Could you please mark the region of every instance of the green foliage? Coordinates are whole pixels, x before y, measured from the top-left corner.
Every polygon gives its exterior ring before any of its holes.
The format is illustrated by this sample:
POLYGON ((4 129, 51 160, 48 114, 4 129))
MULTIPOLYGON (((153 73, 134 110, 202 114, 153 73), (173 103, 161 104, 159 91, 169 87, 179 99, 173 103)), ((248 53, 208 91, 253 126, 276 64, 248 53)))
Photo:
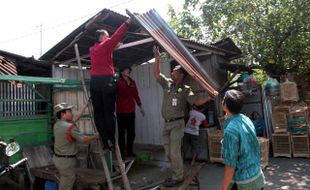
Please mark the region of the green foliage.
POLYGON ((264 84, 265 80, 266 82, 268 78, 265 71, 261 69, 254 69, 255 72, 253 73, 256 79, 257 83, 261 85, 264 84))
POLYGON ((232 38, 236 44, 240 47, 244 54, 244 59, 240 59, 239 62, 250 64, 258 64, 264 68, 269 75, 280 75, 289 72, 310 72, 309 51, 310 35, 310 17, 310 3, 305 0, 253 0, 249 1, 243 0, 210 0, 202 2, 198 0, 185 0, 183 3, 183 9, 180 13, 176 13, 170 5, 169 11, 171 19, 170 23, 179 35, 205 41, 215 41, 227 37, 232 38), (270 59, 274 60, 276 64, 267 64, 270 59))
POLYGON ((177 14, 171 5, 169 5, 168 9, 168 13, 171 18, 173 18, 169 23, 169 24, 175 31, 180 37, 184 37, 184 38, 200 40, 203 39, 203 33, 201 28, 202 22, 201 24, 201 19, 191 14, 192 9, 189 9, 185 10, 180 13, 177 14))

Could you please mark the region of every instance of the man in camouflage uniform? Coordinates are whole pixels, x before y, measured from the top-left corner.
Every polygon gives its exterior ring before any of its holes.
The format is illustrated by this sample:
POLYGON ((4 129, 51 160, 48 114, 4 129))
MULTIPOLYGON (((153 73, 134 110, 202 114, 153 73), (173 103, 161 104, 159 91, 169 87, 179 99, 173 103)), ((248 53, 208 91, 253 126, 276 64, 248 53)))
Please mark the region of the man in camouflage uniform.
POLYGON ((209 101, 211 97, 205 97, 205 98, 194 101, 194 95, 189 86, 184 85, 183 80, 185 76, 186 72, 179 64, 173 70, 171 74, 171 80, 160 73, 159 64, 159 53, 158 48, 154 48, 154 52, 155 61, 154 66, 154 76, 157 81, 163 89, 162 115, 165 121, 163 132, 163 141, 165 152, 171 164, 172 174, 172 178, 167 179, 165 183, 165 187, 174 187, 180 185, 183 181, 183 162, 181 154, 181 144, 185 126, 184 120, 184 116, 186 109, 187 102, 191 104, 202 105, 209 101))
POLYGON ((75 173, 75 169, 77 162, 76 158, 77 150, 77 141, 87 143, 94 141, 98 139, 99 135, 97 134, 90 135, 82 134, 75 125, 75 123, 80 117, 87 107, 86 103, 79 112, 74 116, 73 115, 71 110, 73 106, 69 106, 65 103, 60 103, 55 106, 54 110, 58 119, 53 128, 55 138, 54 149, 54 155, 53 160, 57 169, 58 169, 60 176, 60 181, 59 185, 61 190, 72 190, 75 182, 76 177, 75 173))

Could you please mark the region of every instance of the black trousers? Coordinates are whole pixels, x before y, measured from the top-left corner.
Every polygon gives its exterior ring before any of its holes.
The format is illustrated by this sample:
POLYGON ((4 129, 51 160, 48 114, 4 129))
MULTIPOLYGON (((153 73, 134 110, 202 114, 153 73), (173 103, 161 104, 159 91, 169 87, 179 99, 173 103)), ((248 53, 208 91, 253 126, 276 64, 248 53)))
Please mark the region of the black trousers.
POLYGON ((117 135, 119 136, 118 141, 121 153, 124 157, 125 151, 125 146, 126 132, 127 134, 127 144, 126 148, 127 154, 128 156, 133 154, 133 145, 135 138, 135 113, 133 112, 131 113, 117 113, 118 131, 119 134, 117 135))
POLYGON ((94 119, 96 127, 102 139, 104 147, 108 147, 108 140, 113 144, 115 144, 115 112, 116 90, 116 83, 113 76, 97 76, 91 77, 90 86, 90 90, 91 96, 94 112, 94 119))

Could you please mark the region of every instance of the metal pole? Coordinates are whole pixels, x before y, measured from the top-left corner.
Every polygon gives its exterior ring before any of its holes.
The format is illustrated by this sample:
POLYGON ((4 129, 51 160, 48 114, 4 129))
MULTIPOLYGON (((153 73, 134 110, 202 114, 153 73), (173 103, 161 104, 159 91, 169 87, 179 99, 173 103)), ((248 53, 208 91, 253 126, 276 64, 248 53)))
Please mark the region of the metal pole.
POLYGON ((42 29, 43 25, 41 23, 40 25, 40 57, 42 54, 42 29))

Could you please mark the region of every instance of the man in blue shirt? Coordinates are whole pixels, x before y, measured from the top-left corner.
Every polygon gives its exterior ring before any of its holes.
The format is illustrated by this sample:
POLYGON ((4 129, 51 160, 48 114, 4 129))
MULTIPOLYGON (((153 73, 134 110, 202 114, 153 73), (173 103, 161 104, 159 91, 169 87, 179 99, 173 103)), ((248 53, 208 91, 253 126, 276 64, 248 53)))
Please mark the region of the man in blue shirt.
POLYGON ((261 190, 264 186, 264 176, 261 169, 260 162, 260 146, 255 133, 255 128, 251 120, 246 116, 240 113, 243 105, 243 101, 244 97, 242 93, 236 90, 228 90, 223 99, 223 110, 225 111, 227 119, 225 123, 224 134, 222 145, 222 152, 225 168, 224 178, 221 186, 221 190, 233 189, 244 190, 261 190))

